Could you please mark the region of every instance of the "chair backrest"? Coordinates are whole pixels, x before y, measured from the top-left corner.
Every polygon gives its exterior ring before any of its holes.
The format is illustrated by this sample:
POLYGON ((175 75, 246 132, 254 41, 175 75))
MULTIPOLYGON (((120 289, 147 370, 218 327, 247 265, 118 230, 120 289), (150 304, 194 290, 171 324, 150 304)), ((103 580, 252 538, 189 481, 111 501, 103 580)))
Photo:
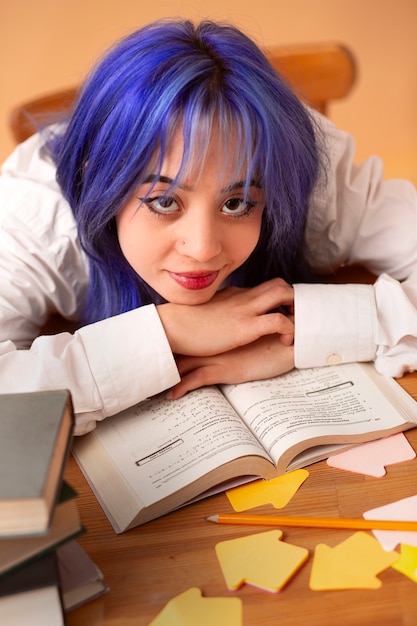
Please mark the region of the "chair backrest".
MULTIPOLYGON (((329 43, 317 43, 317 44, 270 47, 265 51, 273 66, 285 77, 299 97, 306 103, 324 114, 328 114, 328 106, 331 101, 346 97, 351 90, 356 78, 356 65, 352 53, 344 45, 329 43)), ((12 110, 10 118, 10 129, 15 140, 18 144, 23 141, 36 131, 37 127, 56 121, 62 113, 67 111, 71 106, 77 94, 77 86, 41 96, 21 104, 12 110)))
POLYGON ((352 52, 345 46, 337 43, 317 43, 311 44, 275 47, 269 47, 267 54, 272 64, 288 81, 299 97, 308 105, 327 115, 329 106, 332 101, 344 98, 350 93, 355 82, 357 73, 356 62, 352 52))

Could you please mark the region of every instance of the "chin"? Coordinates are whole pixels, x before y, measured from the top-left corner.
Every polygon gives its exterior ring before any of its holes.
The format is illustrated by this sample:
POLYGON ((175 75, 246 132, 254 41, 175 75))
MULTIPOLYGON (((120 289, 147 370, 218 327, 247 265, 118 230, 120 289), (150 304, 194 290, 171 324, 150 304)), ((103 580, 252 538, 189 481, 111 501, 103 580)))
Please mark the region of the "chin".
POLYGON ((210 301, 213 297, 217 290, 209 290, 187 291, 186 293, 178 294, 171 294, 172 297, 167 298, 167 301, 174 304, 191 306, 196 305, 204 304, 210 301))

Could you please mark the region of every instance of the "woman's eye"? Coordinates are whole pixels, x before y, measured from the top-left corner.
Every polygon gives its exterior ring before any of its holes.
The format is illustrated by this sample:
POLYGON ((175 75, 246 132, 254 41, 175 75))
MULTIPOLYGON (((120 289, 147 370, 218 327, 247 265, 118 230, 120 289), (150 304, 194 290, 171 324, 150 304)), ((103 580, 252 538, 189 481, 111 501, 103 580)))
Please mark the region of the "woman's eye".
POLYGON ((178 205, 176 201, 173 197, 169 196, 159 196, 151 198, 143 198, 142 201, 147 205, 149 209, 158 213, 172 213, 178 210, 178 205))
POLYGON ((251 202, 242 198, 230 198, 224 203, 223 208, 223 212, 229 215, 237 216, 241 216, 248 215, 256 205, 256 202, 251 202))

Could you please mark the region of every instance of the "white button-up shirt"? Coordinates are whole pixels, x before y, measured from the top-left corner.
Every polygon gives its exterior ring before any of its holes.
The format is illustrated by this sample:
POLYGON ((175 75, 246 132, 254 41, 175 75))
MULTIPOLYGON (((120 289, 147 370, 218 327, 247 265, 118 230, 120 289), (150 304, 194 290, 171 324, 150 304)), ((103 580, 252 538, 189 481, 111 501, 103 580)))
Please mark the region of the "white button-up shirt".
MULTIPOLYGON (((94 429, 95 423, 172 386, 180 380, 171 350, 155 307, 150 305, 83 327, 73 334, 63 333, 51 336, 37 336, 51 313, 58 313, 70 320, 78 319, 88 279, 87 263, 78 241, 74 217, 55 180, 55 167, 43 149, 41 136, 35 135, 16 149, 3 165, 0 181, 0 394, 67 387, 72 394, 76 416, 76 434, 94 429)), ((382 163, 374 156, 360 165, 354 165, 354 141, 349 135, 336 129, 327 119, 316 116, 324 129, 328 154, 326 174, 318 183, 310 202, 306 236, 308 257, 315 271, 327 273, 341 265, 360 264, 379 276, 375 285, 295 284, 295 365, 300 368, 354 361, 374 361, 377 369, 386 375, 395 376, 417 369, 417 192, 409 182, 397 180, 383 181, 382 163)))

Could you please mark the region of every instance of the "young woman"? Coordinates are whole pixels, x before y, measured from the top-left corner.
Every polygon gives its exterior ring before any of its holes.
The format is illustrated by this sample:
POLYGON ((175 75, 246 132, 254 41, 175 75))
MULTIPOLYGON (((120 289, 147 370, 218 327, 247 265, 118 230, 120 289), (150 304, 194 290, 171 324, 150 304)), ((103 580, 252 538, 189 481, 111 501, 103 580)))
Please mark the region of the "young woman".
POLYGON ((353 139, 301 104, 252 41, 231 25, 169 20, 150 24, 114 45, 87 79, 69 119, 30 138, 16 149, 3 166, 0 182, 0 393, 59 388, 72 390, 79 435, 93 429, 97 421, 164 390, 173 399, 201 385, 263 378, 278 375, 293 368, 352 361, 374 361, 379 372, 396 376, 417 368, 417 193, 407 181, 382 181, 382 165, 375 157, 356 167, 353 139), (349 263, 360 263, 379 276, 375 285, 328 285, 318 282, 317 275, 349 263), (39 337, 40 330, 52 312, 79 322, 78 332, 39 337))

